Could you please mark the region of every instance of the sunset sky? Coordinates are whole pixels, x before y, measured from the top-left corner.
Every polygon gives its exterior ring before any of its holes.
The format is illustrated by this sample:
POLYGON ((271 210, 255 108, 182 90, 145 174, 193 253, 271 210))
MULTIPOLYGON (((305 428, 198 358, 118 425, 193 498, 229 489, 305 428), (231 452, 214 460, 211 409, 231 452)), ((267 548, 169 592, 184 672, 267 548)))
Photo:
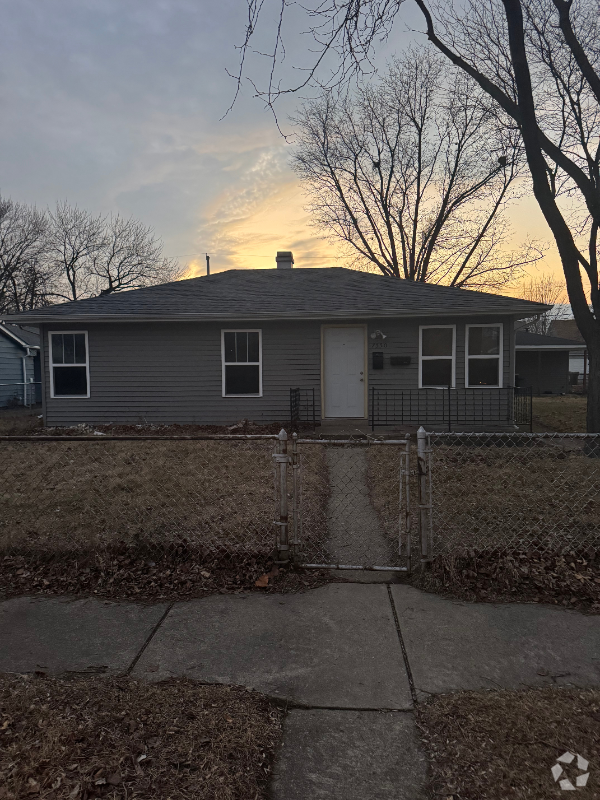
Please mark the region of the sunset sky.
MULTIPOLYGON (((0 0, 0 81, 2 120, 0 127, 0 193, 19 201, 45 206, 64 199, 94 212, 131 215, 152 226, 164 241, 166 254, 177 258, 195 274, 204 273, 206 252, 210 252, 212 270, 273 267, 277 249, 293 249, 297 266, 341 265, 334 246, 320 239, 310 227, 301 191, 288 165, 291 146, 281 137, 271 115, 246 85, 232 111, 222 120, 233 95, 234 83, 225 70, 235 71, 238 57, 234 45, 240 42, 244 29, 245 0, 43 0, 0 0)), ((514 245, 529 234, 550 239, 534 200, 527 199, 511 212, 515 231, 514 245)), ((415 36, 406 26, 419 24, 418 15, 409 13, 380 54, 380 63, 415 36)), ((288 71, 306 55, 307 42, 294 34, 295 19, 291 18, 288 71)), ((292 95, 278 108, 284 127, 299 99, 292 95)), ((551 252, 537 272, 561 271, 556 256, 551 252)), ((253 76, 261 76, 259 58, 250 64, 253 76)), ((273 6, 266 5, 266 23, 274 22, 273 6)), ((264 44, 270 39, 267 23, 264 44)))

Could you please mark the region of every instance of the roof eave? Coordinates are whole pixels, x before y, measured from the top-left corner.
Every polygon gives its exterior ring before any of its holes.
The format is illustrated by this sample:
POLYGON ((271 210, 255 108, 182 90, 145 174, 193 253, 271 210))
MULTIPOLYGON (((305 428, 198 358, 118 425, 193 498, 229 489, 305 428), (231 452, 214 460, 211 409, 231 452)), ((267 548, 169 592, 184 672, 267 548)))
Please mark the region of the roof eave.
POLYGON ((31 324, 54 323, 117 322, 171 322, 186 321, 201 322, 233 320, 246 321, 294 320, 328 319, 335 318, 345 319, 414 318, 432 316, 446 317, 450 316, 465 317, 486 315, 491 316, 514 316, 518 319, 530 317, 534 313, 543 313, 545 306, 538 312, 530 309, 526 311, 521 308, 511 307, 491 310, 485 307, 464 310, 442 309, 438 308, 432 309, 424 309, 409 311, 396 309, 388 310, 358 311, 353 310, 301 312, 280 312, 253 314, 181 314, 90 314, 38 315, 25 318, 17 315, 4 317, 4 321, 25 323, 25 319, 31 324))
POLYGON ((34 345, 28 344, 21 339, 12 331, 8 330, 5 326, 1 324, 2 320, 0 323, 0 330, 17 344, 24 349, 40 349, 39 345, 34 345))

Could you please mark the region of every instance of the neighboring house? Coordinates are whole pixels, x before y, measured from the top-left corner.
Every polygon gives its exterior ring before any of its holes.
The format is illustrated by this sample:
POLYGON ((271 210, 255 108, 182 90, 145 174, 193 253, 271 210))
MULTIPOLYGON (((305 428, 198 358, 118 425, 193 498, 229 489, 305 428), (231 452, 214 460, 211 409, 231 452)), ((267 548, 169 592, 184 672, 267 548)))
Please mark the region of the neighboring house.
MULTIPOLYGON (((589 370, 589 361, 587 347, 572 350, 569 359, 569 369, 573 385, 582 385, 585 387, 589 370)), ((579 344, 585 344, 585 341, 577 326, 575 319, 555 320, 550 324, 549 334, 571 340, 579 344)))
POLYGON ((278 253, 277 269, 228 271, 193 279, 57 305, 11 317, 10 321, 39 324, 42 340, 44 407, 45 424, 55 426, 83 423, 175 423, 230 424, 244 418, 261 423, 290 419, 290 390, 300 389, 305 399, 314 396, 315 418, 366 420, 377 404, 379 423, 385 396, 387 422, 432 422, 440 402, 462 402, 460 415, 465 425, 482 423, 483 402, 499 425, 511 424, 510 395, 514 381, 514 321, 548 310, 542 304, 490 294, 407 281, 342 268, 294 269, 291 253, 278 253))
POLYGON ((572 354, 577 353, 581 354, 585 349, 585 343, 581 344, 571 340, 554 336, 542 335, 520 330, 516 332, 516 359, 515 380, 518 387, 531 387, 534 395, 551 394, 563 394, 570 391, 570 358, 572 354))
POLYGON ((41 401, 41 381, 39 333, 13 325, 0 323, 0 407, 16 405, 28 405, 41 401))

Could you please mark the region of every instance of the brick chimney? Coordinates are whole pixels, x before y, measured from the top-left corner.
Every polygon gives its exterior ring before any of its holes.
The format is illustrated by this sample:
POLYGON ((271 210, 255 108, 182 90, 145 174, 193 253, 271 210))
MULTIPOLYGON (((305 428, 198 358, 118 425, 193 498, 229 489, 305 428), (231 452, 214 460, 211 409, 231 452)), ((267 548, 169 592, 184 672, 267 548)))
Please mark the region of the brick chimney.
POLYGON ((277 269, 292 269, 294 262, 293 255, 291 251, 277 251, 276 259, 277 269))

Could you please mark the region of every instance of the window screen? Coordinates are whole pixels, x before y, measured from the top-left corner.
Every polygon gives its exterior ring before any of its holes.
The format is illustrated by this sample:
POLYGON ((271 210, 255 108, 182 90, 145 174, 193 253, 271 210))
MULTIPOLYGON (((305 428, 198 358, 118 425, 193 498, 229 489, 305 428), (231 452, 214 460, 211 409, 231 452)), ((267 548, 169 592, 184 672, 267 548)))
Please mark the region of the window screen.
POLYGON ((472 387, 499 387, 501 383, 501 337, 502 329, 500 325, 487 325, 483 326, 467 326, 467 386, 472 387))
POLYGON ((421 329, 421 355, 420 372, 422 388, 435 388, 452 386, 454 381, 454 327, 426 327, 421 329))
POLYGON ((53 382, 53 397, 70 396, 88 396, 87 357, 87 342, 85 333, 79 332, 77 333, 50 333, 51 366, 53 382))
POLYGON ((223 331, 223 351, 224 395, 228 396, 243 395, 261 395, 261 344, 259 331, 223 331))

